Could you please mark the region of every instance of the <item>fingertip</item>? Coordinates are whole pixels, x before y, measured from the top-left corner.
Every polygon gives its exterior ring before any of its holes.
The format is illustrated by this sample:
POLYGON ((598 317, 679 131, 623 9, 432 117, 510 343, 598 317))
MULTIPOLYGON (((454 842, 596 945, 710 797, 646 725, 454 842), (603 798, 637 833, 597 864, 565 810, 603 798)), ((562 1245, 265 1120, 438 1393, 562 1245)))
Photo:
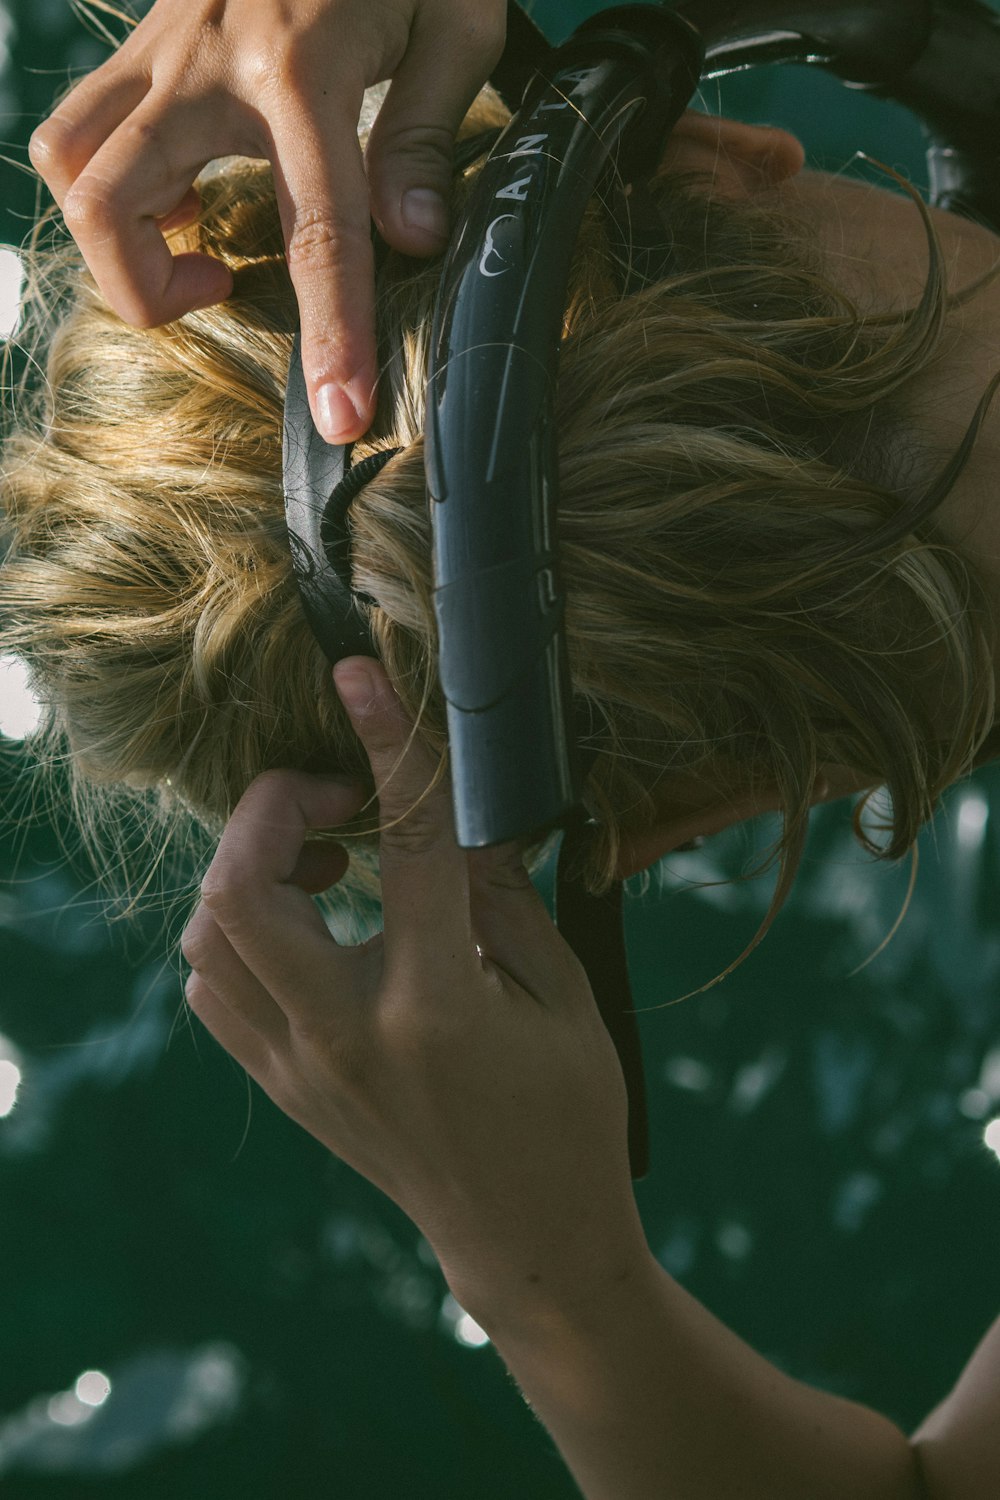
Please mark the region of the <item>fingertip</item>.
POLYGON ((204 272, 204 279, 209 285, 197 298, 189 310, 196 311, 217 305, 228 300, 232 295, 234 287, 233 272, 226 266, 212 257, 198 256, 200 260, 213 268, 211 272, 204 272))
POLYGON ((400 225, 408 244, 413 246, 411 253, 427 255, 438 253, 446 248, 450 229, 447 205, 443 196, 438 190, 428 187, 412 187, 402 194, 400 205, 400 225))
POLYGON ((195 312, 220 304, 233 294, 233 273, 223 262, 200 252, 183 252, 171 257, 170 281, 158 306, 150 302, 140 293, 139 301, 127 308, 117 307, 120 316, 137 327, 161 326, 195 312))
POLYGON ((32 166, 45 181, 53 173, 54 152, 49 133, 50 128, 48 120, 35 129, 29 138, 27 149, 29 160, 32 166))
POLYGON ((342 445, 355 442, 367 432, 372 420, 370 389, 367 383, 354 380, 342 386, 334 381, 324 381, 314 392, 314 420, 318 430, 327 443, 342 445))
POLYGON ((333 670, 334 681, 342 703, 352 717, 363 717, 377 706, 381 691, 387 681, 378 663, 371 659, 362 657, 349 657, 337 663, 333 670))

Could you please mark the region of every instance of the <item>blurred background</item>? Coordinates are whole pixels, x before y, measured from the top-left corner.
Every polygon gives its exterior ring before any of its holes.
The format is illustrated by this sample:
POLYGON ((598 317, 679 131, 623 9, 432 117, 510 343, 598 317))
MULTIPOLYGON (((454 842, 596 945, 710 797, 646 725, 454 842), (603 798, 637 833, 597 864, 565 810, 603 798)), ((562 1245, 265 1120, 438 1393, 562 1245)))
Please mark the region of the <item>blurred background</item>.
MULTIPOLYGON (((426 1244, 396 1208, 283 1117, 184 1013, 179 961, 158 912, 116 924, 74 850, 72 827, 22 815, 28 764, 20 745, 33 715, 14 663, 0 665, 0 1079, 0 1488, 12 1500, 124 1500, 335 1495, 357 1500, 560 1500, 578 1493, 478 1327, 452 1301, 426 1244)), ((670 1005, 727 966, 753 934, 770 900, 770 881, 708 885, 739 875, 775 832, 767 821, 665 862, 656 894, 628 900, 626 926, 652 1106, 653 1170, 637 1191, 650 1242, 663 1264, 730 1326, 791 1374, 872 1405, 911 1428, 945 1392, 1000 1304, 1000 963, 998 770, 988 769, 954 791, 922 844, 915 899, 896 937, 869 964, 904 904, 910 869, 877 865, 853 844, 846 804, 818 810, 796 894, 762 947, 716 990, 670 1005)), ((4 117, 0 241, 16 248, 42 202, 27 167, 26 138, 68 84, 108 56, 109 42, 71 0, 4 0, 0 5, 0 114, 4 117)), ((850 91, 813 69, 768 69, 705 88, 700 107, 799 131, 815 167, 865 173, 851 158, 864 147, 926 187, 920 129, 901 109, 850 91)), ((598 6, 538 0, 534 15, 555 40, 598 6)), ((16 258, 1 256, 3 334, 16 319, 16 258)))

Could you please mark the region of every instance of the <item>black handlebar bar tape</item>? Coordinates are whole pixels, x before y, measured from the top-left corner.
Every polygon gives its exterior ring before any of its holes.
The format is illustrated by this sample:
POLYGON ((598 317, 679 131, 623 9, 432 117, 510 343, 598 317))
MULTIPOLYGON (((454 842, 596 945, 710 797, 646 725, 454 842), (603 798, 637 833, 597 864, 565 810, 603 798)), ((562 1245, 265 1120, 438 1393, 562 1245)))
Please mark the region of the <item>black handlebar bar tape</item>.
POLYGON ((597 186, 615 172, 617 158, 631 167, 662 151, 663 141, 696 89, 703 56, 689 25, 657 7, 627 7, 644 15, 639 39, 610 24, 588 28, 552 57, 552 75, 535 75, 520 109, 485 162, 453 237, 442 278, 432 333, 425 454, 434 541, 434 573, 442 687, 445 692, 458 843, 463 847, 481 847, 567 825, 580 808, 574 715, 563 627, 565 605, 557 545, 558 473, 553 411, 559 347, 571 259, 585 207, 597 186))
POLYGON ((932 0, 930 37, 919 59, 905 74, 893 78, 889 85, 871 91, 909 107, 920 119, 926 136, 931 201, 934 205, 975 220, 1000 233, 1000 15, 977 0, 932 0))
POLYGON ((795 62, 822 66, 850 86, 900 103, 921 119, 926 139, 931 201, 934 205, 981 222, 1000 234, 1000 16, 981 0, 880 0, 876 3, 836 0, 810 4, 787 0, 680 0, 676 13, 687 18, 704 42, 706 79, 769 62, 795 62))
POLYGON ((862 85, 879 85, 907 70, 923 52, 930 29, 932 0, 867 0, 824 0, 820 3, 804 3, 800 0, 680 0, 676 12, 690 21, 704 42, 707 78, 772 62, 814 63, 833 70, 842 80, 862 85))

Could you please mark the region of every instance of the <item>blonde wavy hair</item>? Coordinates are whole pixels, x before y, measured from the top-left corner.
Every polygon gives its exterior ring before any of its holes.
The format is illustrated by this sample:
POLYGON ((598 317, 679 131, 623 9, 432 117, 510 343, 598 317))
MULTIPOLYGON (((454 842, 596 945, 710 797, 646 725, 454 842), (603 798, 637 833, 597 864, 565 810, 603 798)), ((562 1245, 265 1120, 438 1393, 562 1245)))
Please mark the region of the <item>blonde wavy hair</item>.
MULTIPOLYGON (((906 415, 905 385, 934 362, 948 313, 1000 272, 949 296, 935 226, 914 190, 932 252, 929 282, 916 308, 873 316, 835 287, 808 224, 768 200, 718 202, 701 178, 656 178, 672 235, 674 271, 637 295, 621 298, 600 204, 591 204, 577 248, 565 318, 558 393, 561 545, 573 687, 593 713, 587 802, 599 825, 583 875, 595 893, 613 882, 624 826, 654 819, 653 787, 663 773, 724 776, 723 793, 776 785, 784 811, 776 910, 796 873, 819 765, 837 762, 891 792, 891 828, 875 846, 856 814, 857 835, 882 857, 905 854, 945 787, 968 772, 993 723, 993 646, 987 605, 975 571, 935 529, 933 514, 971 451, 992 385, 961 450, 937 484, 924 483, 929 458, 906 415), (941 741, 925 686, 929 663, 949 702, 951 736, 941 741)), ((334 692, 329 666, 303 618, 291 568, 281 497, 281 427, 286 374, 297 314, 267 165, 232 159, 203 179, 199 221, 171 237, 174 250, 207 250, 233 270, 232 297, 161 328, 132 329, 110 311, 68 240, 30 249, 22 344, 43 380, 26 379, 9 403, 1 488, 7 551, 0 587, 0 645, 27 661, 46 714, 32 745, 43 760, 67 768, 75 813, 96 850, 122 794, 153 808, 162 841, 192 819, 215 835, 251 780, 272 766, 349 772, 372 786, 368 763, 334 692)), ((355 456, 390 445, 404 449, 351 504, 354 584, 373 600, 370 627, 389 676, 444 773, 447 755, 444 702, 437 677, 429 521, 422 453, 425 365, 439 264, 390 255, 379 280, 377 317, 382 376, 377 421, 355 456)), ((378 896, 376 821, 368 811, 337 834, 353 851, 336 903, 378 896)), ((505 122, 507 114, 487 91, 468 115, 464 135, 505 122)), ((455 178, 456 209, 480 163, 455 178)), ((551 851, 548 840, 527 852, 532 869, 551 851)))

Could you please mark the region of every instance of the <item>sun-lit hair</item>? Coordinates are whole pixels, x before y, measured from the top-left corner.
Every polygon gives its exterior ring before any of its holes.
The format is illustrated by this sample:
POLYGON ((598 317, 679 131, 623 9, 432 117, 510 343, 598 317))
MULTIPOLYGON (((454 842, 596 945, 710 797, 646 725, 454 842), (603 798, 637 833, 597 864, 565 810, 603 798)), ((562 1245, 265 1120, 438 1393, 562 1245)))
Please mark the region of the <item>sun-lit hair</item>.
MULTIPOLYGON (((931 273, 920 306, 897 314, 868 315, 835 286, 810 226, 766 195, 742 202, 712 200, 703 179, 671 177, 656 183, 672 232, 675 272, 638 295, 621 299, 600 204, 589 210, 574 262, 559 376, 560 537, 573 687, 593 712, 588 803, 600 826, 586 874, 594 891, 613 881, 622 829, 654 819, 653 789, 661 773, 706 774, 729 796, 776 784, 785 811, 778 902, 794 877, 819 765, 834 762, 891 791, 892 833, 875 852, 904 855, 946 787, 967 772, 993 721, 993 643, 980 579, 934 527, 933 507, 945 494, 906 407, 906 384, 935 360, 950 305, 935 228, 914 192, 931 247, 931 273)), ((34 748, 70 769, 75 810, 97 847, 102 816, 123 786, 155 802, 165 828, 192 817, 217 833, 252 779, 270 767, 347 770, 372 784, 365 756, 338 701, 327 663, 304 620, 292 574, 282 509, 281 434, 284 388, 296 313, 269 169, 233 159, 203 179, 200 222, 170 236, 174 251, 204 249, 234 271, 231 299, 157 329, 135 330, 110 311, 69 242, 30 255, 24 344, 44 376, 15 393, 5 439, 2 498, 8 549, 0 593, 0 649, 24 656, 47 709, 34 748)), ((377 289, 381 382, 377 421, 355 457, 390 444, 404 449, 354 501, 350 513, 355 586, 378 602, 370 621, 382 661, 427 746, 446 765, 445 705, 437 678, 429 522, 422 453, 425 367, 439 263, 390 255, 377 289)), ((372 810, 349 825, 352 866, 337 899, 378 893, 372 810)), ((495 98, 483 95, 465 124, 465 134, 506 118, 495 98)), ((455 181, 456 205, 478 167, 455 181)))

